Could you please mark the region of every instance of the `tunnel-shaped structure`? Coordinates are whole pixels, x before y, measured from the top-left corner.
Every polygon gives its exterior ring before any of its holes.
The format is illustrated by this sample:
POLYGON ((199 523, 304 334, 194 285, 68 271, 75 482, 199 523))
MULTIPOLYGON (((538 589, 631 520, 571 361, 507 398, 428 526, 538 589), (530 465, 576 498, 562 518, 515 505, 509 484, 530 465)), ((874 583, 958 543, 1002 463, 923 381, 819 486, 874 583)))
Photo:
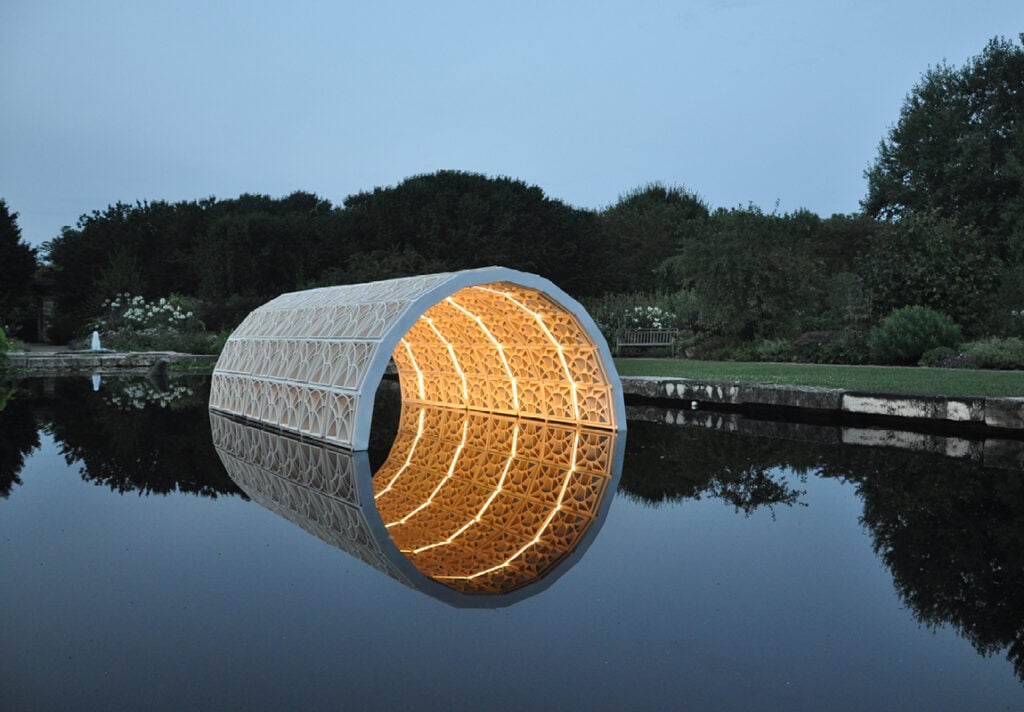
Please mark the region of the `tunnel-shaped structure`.
POLYGON ((211 386, 210 409, 359 451, 367 448, 375 390, 393 358, 402 387, 403 410, 419 404, 608 430, 626 429, 621 387, 605 341, 584 308, 550 282, 536 275, 495 267, 351 285, 337 286, 284 294, 252 312, 231 335, 215 367, 211 386))
POLYGON ((593 537, 621 469, 625 420, 621 388, 604 339, 582 307, 548 281, 533 275, 497 267, 284 294, 251 313, 229 338, 212 376, 210 403, 214 443, 231 477, 255 500, 399 580, 463 606, 462 596, 522 594, 564 566, 593 537), (401 406, 398 430, 385 462, 371 475, 366 454, 376 391, 391 361, 400 378, 401 406))

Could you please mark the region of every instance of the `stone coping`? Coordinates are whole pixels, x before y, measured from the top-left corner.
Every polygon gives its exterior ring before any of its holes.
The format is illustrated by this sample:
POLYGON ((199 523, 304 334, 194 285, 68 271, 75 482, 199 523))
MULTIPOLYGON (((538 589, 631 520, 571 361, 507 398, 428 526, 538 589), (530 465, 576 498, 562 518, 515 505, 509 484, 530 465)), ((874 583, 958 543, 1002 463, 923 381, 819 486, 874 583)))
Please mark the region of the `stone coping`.
POLYGON ((217 355, 196 355, 170 351, 136 352, 78 351, 40 351, 38 352, 14 352, 7 355, 10 368, 15 372, 33 374, 112 372, 136 370, 148 370, 162 360, 169 362, 208 362, 212 368, 217 359, 217 355))
POLYGON ((939 421, 951 423, 971 423, 1001 429, 1024 430, 1024 398, 940 396, 886 393, 873 393, 840 389, 747 382, 721 381, 680 378, 621 376, 624 394, 659 400, 708 403, 732 406, 776 406, 829 413, 939 421))

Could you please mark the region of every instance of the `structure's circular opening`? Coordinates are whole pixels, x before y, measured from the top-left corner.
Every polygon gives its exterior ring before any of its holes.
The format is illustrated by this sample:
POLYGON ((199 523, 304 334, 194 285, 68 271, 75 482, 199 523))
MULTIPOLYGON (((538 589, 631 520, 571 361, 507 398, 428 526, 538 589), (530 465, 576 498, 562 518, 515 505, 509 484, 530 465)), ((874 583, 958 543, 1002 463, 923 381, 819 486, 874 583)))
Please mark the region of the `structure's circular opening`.
POLYGON ((611 394, 598 349, 572 314, 539 291, 507 282, 466 287, 428 309, 402 338, 392 354, 402 383, 402 411, 399 429, 389 457, 373 478, 375 503, 393 542, 422 573, 455 589, 470 592, 500 592, 537 578, 575 545, 596 516, 609 478, 613 452, 611 394))

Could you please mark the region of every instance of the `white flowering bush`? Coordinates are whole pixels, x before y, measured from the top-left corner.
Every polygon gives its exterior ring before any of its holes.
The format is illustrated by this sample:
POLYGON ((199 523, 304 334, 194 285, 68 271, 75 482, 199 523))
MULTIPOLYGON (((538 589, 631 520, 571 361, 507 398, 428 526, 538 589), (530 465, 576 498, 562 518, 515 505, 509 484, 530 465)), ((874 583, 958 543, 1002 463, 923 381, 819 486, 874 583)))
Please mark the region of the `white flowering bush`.
POLYGON ((198 353, 208 353, 217 337, 206 333, 204 325, 189 306, 187 299, 177 296, 150 301, 141 296, 121 293, 103 303, 103 314, 88 325, 88 329, 98 331, 101 336, 101 345, 119 350, 177 350, 198 353))
POLYGON ((631 310, 627 310, 622 316, 623 329, 654 329, 658 330, 675 328, 678 316, 672 312, 657 306, 634 306, 631 310))
POLYGON ((190 385, 173 383, 165 390, 161 390, 149 381, 135 380, 122 382, 118 379, 114 379, 110 390, 103 399, 109 404, 121 410, 129 411, 143 409, 150 405, 162 408, 166 408, 192 404, 196 394, 194 389, 190 385))
POLYGON ((95 321, 93 325, 96 330, 105 333, 120 331, 142 332, 166 330, 183 331, 203 331, 203 325, 190 309, 183 305, 184 300, 178 297, 162 298, 156 301, 149 302, 142 297, 124 293, 107 300, 102 304, 106 314, 95 321))
POLYGON ((632 294, 607 294, 601 297, 583 300, 583 305, 594 320, 605 337, 610 343, 625 329, 685 329, 687 325, 687 316, 679 313, 689 311, 688 293, 682 292, 675 294, 636 293, 632 294))

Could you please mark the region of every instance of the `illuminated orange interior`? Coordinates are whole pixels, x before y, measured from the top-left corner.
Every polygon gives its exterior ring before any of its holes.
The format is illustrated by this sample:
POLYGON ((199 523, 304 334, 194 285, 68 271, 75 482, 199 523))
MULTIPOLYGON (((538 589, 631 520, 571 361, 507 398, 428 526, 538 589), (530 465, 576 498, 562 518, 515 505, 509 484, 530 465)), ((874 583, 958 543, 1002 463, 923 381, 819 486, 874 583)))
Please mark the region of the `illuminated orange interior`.
POLYGON ((465 288, 429 308, 409 330, 392 355, 401 377, 403 402, 410 404, 422 403, 607 428, 613 424, 612 392, 598 350, 573 315, 537 291, 504 282, 465 288))

